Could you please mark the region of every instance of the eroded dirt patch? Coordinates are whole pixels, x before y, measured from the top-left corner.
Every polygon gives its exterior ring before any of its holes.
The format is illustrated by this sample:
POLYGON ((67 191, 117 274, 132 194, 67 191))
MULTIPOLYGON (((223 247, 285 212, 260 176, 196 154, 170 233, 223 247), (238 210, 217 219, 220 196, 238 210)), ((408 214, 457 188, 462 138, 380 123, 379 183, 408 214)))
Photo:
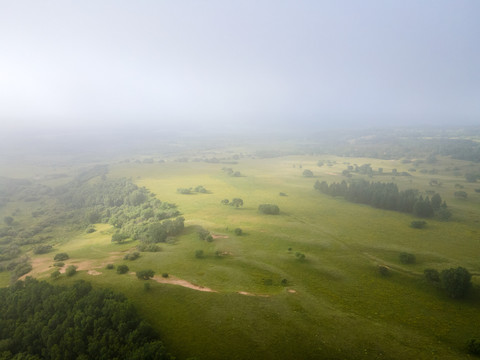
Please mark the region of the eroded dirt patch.
POLYGON ((161 276, 154 276, 153 279, 154 280, 160 283, 170 284, 182 286, 188 288, 199 291, 210 292, 218 292, 215 290, 211 289, 207 287, 199 286, 191 283, 185 280, 177 278, 173 276, 170 276, 166 278, 161 276))

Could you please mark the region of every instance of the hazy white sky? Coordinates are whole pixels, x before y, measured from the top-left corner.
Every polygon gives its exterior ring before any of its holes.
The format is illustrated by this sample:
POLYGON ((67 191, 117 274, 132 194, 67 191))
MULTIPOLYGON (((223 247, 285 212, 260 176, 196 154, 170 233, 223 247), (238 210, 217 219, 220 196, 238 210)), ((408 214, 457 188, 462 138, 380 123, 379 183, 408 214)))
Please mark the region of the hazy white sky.
POLYGON ((26 126, 96 127, 100 124, 112 127, 127 124, 159 127, 175 124, 197 127, 246 125, 309 126, 364 124, 480 124, 480 0, 397 0, 284 1, 280 0, 231 1, 219 0, 144 0, 138 1, 116 0, 46 1, 0 0, 0 121, 4 129, 26 126))

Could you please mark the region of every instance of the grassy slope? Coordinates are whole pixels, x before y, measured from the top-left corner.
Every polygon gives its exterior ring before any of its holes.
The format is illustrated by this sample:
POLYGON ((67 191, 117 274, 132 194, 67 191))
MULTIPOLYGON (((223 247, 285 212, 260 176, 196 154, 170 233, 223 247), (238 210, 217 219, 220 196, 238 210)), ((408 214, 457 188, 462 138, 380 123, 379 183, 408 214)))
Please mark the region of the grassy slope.
MULTIPOLYGON (((453 301, 423 282, 421 274, 427 266, 439 269, 461 265, 476 273, 480 272, 478 259, 479 225, 475 222, 479 201, 471 189, 467 203, 452 199, 454 184, 465 181, 447 172, 435 176, 419 174, 411 178, 395 178, 401 186, 428 189, 430 178, 440 178, 443 184, 439 190, 448 203, 459 207, 457 222, 441 223, 430 219, 426 230, 413 230, 409 226, 412 216, 352 204, 325 196, 312 190, 315 179, 302 178, 303 169, 310 168, 320 180, 339 181, 338 174, 345 168, 344 161, 360 164, 371 162, 373 167, 383 167, 385 172, 393 168, 403 171, 410 167, 397 162, 335 158, 339 165, 316 167, 317 157, 286 157, 265 160, 244 158, 238 165, 228 165, 246 176, 233 179, 220 170, 224 165, 203 163, 125 164, 114 166, 109 176, 127 176, 156 193, 159 199, 177 204, 187 220, 187 229, 175 244, 165 244, 161 253, 143 253, 139 260, 128 262, 121 260, 122 254, 136 243, 111 244, 109 226, 98 226, 98 232, 89 235, 81 234, 55 249, 70 253, 72 263, 102 272, 98 277, 81 272, 73 278, 83 278, 125 292, 160 331, 168 346, 181 358, 197 355, 199 359, 250 358, 280 359, 303 358, 384 358, 451 359, 466 358, 463 347, 467 338, 477 335, 479 300, 476 294, 463 301, 453 301), (103 268, 107 262, 127 263, 132 271, 151 267, 158 274, 166 272, 196 284, 215 289, 218 293, 201 292, 177 286, 153 283, 151 292, 144 292, 142 283, 131 274, 121 275, 103 268), (209 243, 198 240, 195 230, 198 224, 215 233, 229 236, 209 243), (259 215, 257 208, 260 203, 277 203, 283 212, 278 216, 259 215), (204 185, 212 194, 181 195, 176 193, 177 188, 204 185), (417 255, 417 264, 408 266, 398 263, 399 251, 408 251, 417 255), (241 197, 246 205, 240 209, 220 205, 220 199, 241 197), (392 267, 392 277, 382 278, 375 271, 377 264, 386 264, 392 267), (293 255, 297 250, 307 255, 307 260, 299 263, 293 255), (206 254, 205 259, 195 259, 194 251, 201 248, 206 254), (247 235, 237 237, 232 233, 235 227, 241 227, 247 235), (214 256, 216 250, 230 254, 221 258, 214 256), (239 291, 268 296, 244 296, 239 291), (273 279, 273 285, 265 286, 264 279, 273 279), (287 288, 279 285, 283 278, 288 280, 287 288), (286 192, 288 197, 279 197, 278 192, 286 192)), ((48 276, 52 268, 36 266, 37 276, 48 276)), ((49 264, 52 253, 38 258, 49 264)), ((392 177, 385 175, 374 180, 389 181, 392 177)), ((60 283, 72 280, 61 278, 60 283)))

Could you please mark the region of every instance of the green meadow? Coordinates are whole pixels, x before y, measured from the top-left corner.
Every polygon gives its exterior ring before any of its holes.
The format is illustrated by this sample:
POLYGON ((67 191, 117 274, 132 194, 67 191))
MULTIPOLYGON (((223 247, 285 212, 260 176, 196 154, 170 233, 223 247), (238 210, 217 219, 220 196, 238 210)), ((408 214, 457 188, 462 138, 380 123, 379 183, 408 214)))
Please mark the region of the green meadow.
MULTIPOLYGON (((29 275, 50 280, 54 253, 67 252, 71 258, 64 263, 78 266, 77 274, 69 278, 62 275, 55 283, 68 284, 78 279, 85 279, 97 286, 108 287, 123 293, 135 304, 141 314, 156 328, 168 349, 180 359, 356 359, 469 359, 464 346, 469 338, 480 337, 480 252, 480 194, 474 191, 480 185, 466 182, 463 174, 476 166, 464 161, 441 158, 434 164, 420 164, 410 171, 413 165, 400 161, 314 155, 282 156, 271 158, 242 155, 233 163, 210 163, 203 161, 178 161, 168 158, 163 162, 117 162, 110 164, 107 178, 129 177, 138 185, 149 189, 161 201, 175 203, 185 219, 185 229, 181 235, 160 244, 161 252, 142 252, 137 261, 122 260, 125 254, 135 250, 138 241, 128 240, 121 244, 110 242, 114 230, 109 224, 95 224, 96 231, 90 234, 77 230, 53 229, 52 235, 53 252, 36 256, 27 245, 24 250, 31 258, 33 269, 29 275), (374 176, 371 181, 394 182, 402 189, 414 188, 424 192, 434 190, 446 201, 453 214, 449 221, 443 222, 431 218, 424 229, 412 229, 409 224, 416 218, 412 215, 352 203, 320 193, 313 188, 315 181, 339 182, 346 179, 341 173, 350 164, 368 164, 374 169, 383 168, 383 174, 374 176), (451 299, 440 289, 425 281, 423 271, 427 268, 441 270, 462 265, 472 273, 473 287, 465 299, 451 299), (148 291, 133 272, 151 268, 158 277, 148 281, 152 286, 148 291), (210 291, 201 291, 172 283, 157 282, 164 273, 210 291), (279 205, 280 215, 259 214, 258 206, 265 203, 279 205), (105 268, 107 264, 129 265, 129 273, 121 275, 105 268), (400 252, 412 253, 417 258, 415 264, 402 264, 399 259, 400 252), (194 188, 201 184, 208 193, 180 194, 177 188, 194 188), (222 199, 242 198, 244 205, 238 208, 221 204, 222 199), (199 240, 198 231, 201 227, 210 231, 214 239, 210 242, 199 240), (454 193, 460 184, 468 194, 467 200, 454 198, 454 193), (382 276, 378 271, 379 264, 389 267, 389 276, 382 276), (392 169, 408 172, 413 176, 391 176, 392 169), (241 176, 229 176, 224 167, 240 172, 241 176), (312 170, 314 177, 302 176, 304 169, 312 170), (196 250, 203 250, 203 258, 195 257, 196 250), (242 228, 242 235, 235 235, 235 228, 242 228), (432 178, 442 184, 432 186, 432 178), (303 261, 296 253, 305 254, 303 261)), ((0 284, 8 286, 8 272, 0 272, 0 284)), ((9 204, 2 216, 14 208, 29 204, 9 204)), ((29 172, 22 170, 18 177, 25 176, 29 172)))

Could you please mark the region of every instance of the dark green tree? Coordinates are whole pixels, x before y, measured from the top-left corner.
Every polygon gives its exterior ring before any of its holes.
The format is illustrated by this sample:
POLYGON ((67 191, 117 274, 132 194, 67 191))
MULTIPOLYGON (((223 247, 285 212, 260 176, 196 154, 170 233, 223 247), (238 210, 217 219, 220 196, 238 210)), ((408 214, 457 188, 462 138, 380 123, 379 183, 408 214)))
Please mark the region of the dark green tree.
POLYGON ((313 177, 314 175, 312 171, 308 169, 305 169, 302 174, 305 177, 313 177))

